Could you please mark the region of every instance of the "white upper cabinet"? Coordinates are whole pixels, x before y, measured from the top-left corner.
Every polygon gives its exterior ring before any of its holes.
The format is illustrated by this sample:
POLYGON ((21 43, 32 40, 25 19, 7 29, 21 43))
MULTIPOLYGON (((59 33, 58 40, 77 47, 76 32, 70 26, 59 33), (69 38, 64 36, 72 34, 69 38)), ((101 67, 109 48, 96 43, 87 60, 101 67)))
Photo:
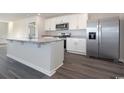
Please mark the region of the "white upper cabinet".
POLYGON ((56 24, 67 23, 69 23, 69 17, 67 16, 60 16, 62 17, 58 17, 50 18, 45 20, 45 30, 48 31, 55 31, 56 29, 56 24))
POLYGON ((69 15, 57 17, 46 19, 45 24, 45 30, 54 31, 56 30, 56 24, 67 23, 69 23, 69 30, 75 30, 82 29, 86 29, 87 25, 88 14, 71 14, 73 15, 69 15))
POLYGON ((45 30, 49 31, 48 30, 50 31, 55 30, 55 24, 56 18, 52 18, 45 20, 45 30))
POLYGON ((86 29, 87 25, 88 15, 86 14, 74 14, 76 15, 71 15, 70 18, 69 25, 70 27, 69 28, 70 30, 81 29, 86 29))
POLYGON ((87 27, 88 14, 79 14, 78 17, 78 29, 86 29, 87 27))
POLYGON ((56 30, 55 25, 56 25, 55 20, 56 22, 56 18, 52 18, 51 20, 50 18, 50 29, 52 30, 56 30))
POLYGON ((70 15, 69 18, 69 29, 71 30, 78 29, 78 15, 76 14, 74 15, 70 15))
POLYGON ((45 20, 45 30, 51 30, 50 25, 51 24, 50 19, 46 19, 48 20, 45 20))
POLYGON ((56 26, 56 24, 69 23, 69 18, 70 20, 69 16, 62 16, 58 17, 55 17, 55 22, 54 20, 56 26))

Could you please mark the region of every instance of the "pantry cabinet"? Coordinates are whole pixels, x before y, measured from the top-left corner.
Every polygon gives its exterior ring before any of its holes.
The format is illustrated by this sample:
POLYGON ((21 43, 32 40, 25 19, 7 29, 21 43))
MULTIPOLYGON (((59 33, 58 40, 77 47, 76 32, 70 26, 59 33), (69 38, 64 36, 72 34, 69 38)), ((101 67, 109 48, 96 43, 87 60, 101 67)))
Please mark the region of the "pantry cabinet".
POLYGON ((63 16, 56 17, 47 19, 45 21, 45 30, 48 31, 55 31, 56 29, 56 24, 69 23, 69 30, 75 30, 82 29, 86 29, 87 26, 88 14, 83 14, 85 13, 81 14, 74 14, 63 16))
POLYGON ((84 38, 67 38, 67 52, 69 52, 79 54, 86 55, 86 39, 84 38))

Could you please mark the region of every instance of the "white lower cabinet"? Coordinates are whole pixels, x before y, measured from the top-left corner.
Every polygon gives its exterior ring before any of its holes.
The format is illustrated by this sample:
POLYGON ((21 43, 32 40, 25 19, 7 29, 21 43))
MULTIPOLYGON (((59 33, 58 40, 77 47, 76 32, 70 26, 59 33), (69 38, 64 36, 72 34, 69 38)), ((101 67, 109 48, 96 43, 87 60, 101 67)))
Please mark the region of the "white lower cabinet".
POLYGON ((86 39, 84 38, 67 38, 67 52, 69 52, 79 54, 86 55, 86 39))

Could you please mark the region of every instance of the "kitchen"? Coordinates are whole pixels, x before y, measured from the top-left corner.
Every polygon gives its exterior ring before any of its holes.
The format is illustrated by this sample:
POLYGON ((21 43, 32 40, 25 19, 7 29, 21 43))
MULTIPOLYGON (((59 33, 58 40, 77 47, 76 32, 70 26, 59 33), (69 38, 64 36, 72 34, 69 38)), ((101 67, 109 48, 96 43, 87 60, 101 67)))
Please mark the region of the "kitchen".
MULTIPOLYGON (((25 18, 21 18, 17 20, 17 19, 13 21, 8 20, 8 30, 7 43, 8 41, 7 48, 7 55, 9 60, 13 61, 12 59, 14 59, 13 64, 17 64, 19 67, 19 64, 23 67, 23 64, 28 66, 34 69, 33 71, 37 73, 34 73, 40 76, 35 77, 34 74, 32 77, 37 78, 38 78, 43 75, 43 78, 94 78, 114 78, 123 77, 124 74, 122 69, 119 69, 124 66, 123 63, 118 63, 104 59, 90 58, 88 52, 88 43, 87 39, 88 25, 89 20, 107 19, 108 18, 116 17, 120 16, 118 20, 123 20, 123 14, 100 14, 78 13, 56 14, 44 13, 40 13, 36 14, 25 14, 26 16, 25 18), (49 54, 52 52, 46 52, 49 48, 45 50, 41 48, 45 45, 46 41, 51 47, 53 41, 56 42, 57 47, 59 47, 60 48, 52 47, 53 53, 54 61, 50 61, 50 65, 59 62, 55 60, 57 60, 61 60, 59 65, 58 63, 51 71, 40 69, 40 70, 36 67, 40 65, 41 65, 41 68, 44 68, 44 63, 42 67, 42 64, 40 62, 44 57, 44 61, 45 59, 49 58, 49 54), (40 64, 35 65, 37 66, 27 64, 25 64, 29 62, 23 62, 17 58, 15 57, 21 57, 19 58, 27 59, 26 57, 28 54, 28 59, 29 60, 25 60, 31 62, 31 59, 34 60, 34 65, 37 60, 40 64), (36 38, 37 38, 42 41, 37 41, 36 38), (33 49, 29 50, 28 51, 28 47, 33 49), (38 56, 44 54, 47 54, 43 56, 38 56), (40 75, 40 73, 40 72, 45 74, 40 75), (33 59, 33 52, 35 57, 33 59), (29 45, 30 42, 33 45, 29 45), (34 53, 36 49, 37 53, 34 53), (65 50, 65 53, 61 52, 65 50), (42 51, 40 52, 39 47, 42 51), (39 44, 34 44, 34 43, 38 43, 39 44), (43 54, 41 53, 44 50, 43 54), (57 44, 58 42, 61 44, 57 44), (15 60, 17 61, 19 62, 15 62, 15 60), (39 58, 42 57, 42 59, 39 58), (30 51, 29 53, 27 52, 30 51)), ((124 52, 123 51, 123 45, 124 45, 122 41, 123 39, 123 35, 124 31, 120 31, 120 42, 121 40, 119 47, 120 45, 120 56, 119 61, 123 62, 124 57, 123 56, 124 52)), ((12 75, 10 75, 11 76, 15 75, 15 78, 21 78, 19 71, 15 72, 16 71, 9 70, 12 75)), ((120 21, 120 27, 119 29, 123 30, 123 21, 120 21)), ((23 73, 27 70, 23 71, 20 67, 23 73)), ((11 78, 8 76, 4 75, 8 78, 11 78)), ((28 68, 29 67, 25 67, 23 68, 28 68)), ((31 78, 29 74, 29 78, 31 78)), ((93 43, 92 45, 89 46, 93 46, 93 43)), ((21 76, 24 77, 25 79, 25 76, 21 76)), ((15 68, 18 69, 18 67, 15 68)))

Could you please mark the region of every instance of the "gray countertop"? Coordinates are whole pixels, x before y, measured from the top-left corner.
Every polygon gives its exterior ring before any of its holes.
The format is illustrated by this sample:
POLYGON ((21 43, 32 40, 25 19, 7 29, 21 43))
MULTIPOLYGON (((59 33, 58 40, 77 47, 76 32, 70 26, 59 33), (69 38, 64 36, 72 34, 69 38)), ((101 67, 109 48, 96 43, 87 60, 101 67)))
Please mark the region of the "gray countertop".
POLYGON ((55 42, 62 41, 64 39, 57 38, 47 37, 43 37, 45 38, 37 39, 33 39, 19 38, 9 38, 6 40, 13 41, 26 42, 39 43, 46 43, 55 42))
POLYGON ((69 38, 81 38, 86 39, 86 37, 82 36, 72 36, 69 38))
MULTIPOLYGON (((86 39, 86 36, 71 36, 69 37, 66 38, 82 38, 86 39)), ((59 37, 59 35, 42 35, 45 37, 59 37)))

